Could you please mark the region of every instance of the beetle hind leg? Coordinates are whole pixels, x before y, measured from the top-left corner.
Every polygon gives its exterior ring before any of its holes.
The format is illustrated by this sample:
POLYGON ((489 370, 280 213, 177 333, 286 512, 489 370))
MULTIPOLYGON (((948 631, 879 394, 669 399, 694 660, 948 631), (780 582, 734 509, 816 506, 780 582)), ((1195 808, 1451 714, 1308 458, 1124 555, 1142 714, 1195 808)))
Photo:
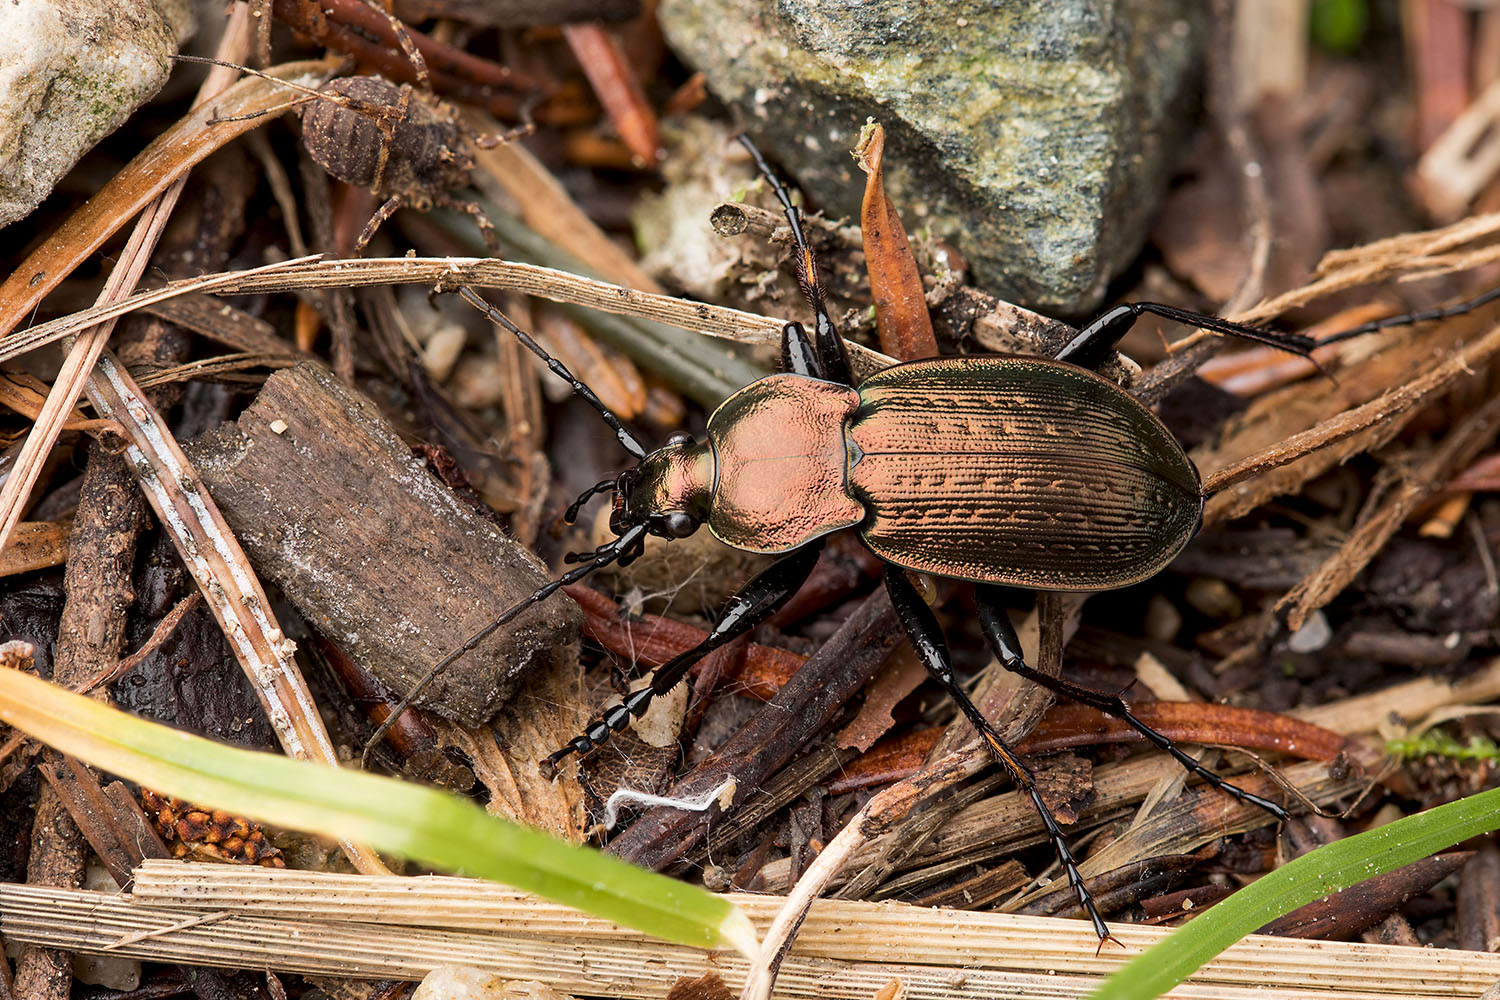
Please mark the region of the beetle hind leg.
POLYGON ((1031 770, 984 717, 954 676, 947 644, 934 614, 901 569, 888 564, 885 576, 887 590, 912 644, 930 675, 944 687, 976 730, 992 755, 1011 777, 1017 788, 1028 794, 1041 819, 1058 861, 1066 874, 1081 907, 1088 916, 1101 943, 1112 937, 1086 886, 1062 829, 1038 790, 1031 770))
POLYGON ((1066 361, 1091 369, 1096 368, 1142 315, 1150 314, 1221 334, 1255 341, 1310 359, 1312 350, 1322 345, 1336 343, 1383 329, 1449 318, 1470 312, 1500 298, 1500 288, 1495 288, 1476 297, 1441 308, 1403 313, 1340 331, 1316 340, 1303 334, 1241 323, 1160 303, 1142 302, 1120 304, 1108 310, 1082 328, 1055 356, 1055 360, 1066 361))
POLYGON ((500 256, 500 246, 494 224, 480 205, 472 201, 458 199, 446 194, 440 194, 434 200, 434 204, 457 211, 464 212, 472 216, 488 249, 496 256, 500 256))
POLYGON ((1240 788, 1206 768, 1169 738, 1136 717, 1120 697, 1108 694, 1043 673, 1026 664, 1021 654, 1019 639, 1001 603, 1000 588, 989 585, 976 585, 976 603, 981 627, 1001 663, 1006 669, 1063 697, 1089 706, 1123 721, 1156 747, 1168 753, 1187 770, 1217 789, 1242 802, 1256 806, 1284 823, 1291 818, 1286 809, 1278 803, 1240 788))
POLYGON ((381 226, 406 204, 404 196, 400 194, 395 194, 385 201, 366 223, 355 243, 352 254, 356 257, 361 256, 381 226))

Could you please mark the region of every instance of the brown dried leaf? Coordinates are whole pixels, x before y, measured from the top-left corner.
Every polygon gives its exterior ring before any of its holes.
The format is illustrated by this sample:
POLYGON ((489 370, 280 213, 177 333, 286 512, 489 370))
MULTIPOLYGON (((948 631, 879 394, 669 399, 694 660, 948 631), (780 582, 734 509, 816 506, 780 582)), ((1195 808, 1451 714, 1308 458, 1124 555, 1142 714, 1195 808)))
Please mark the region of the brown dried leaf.
POLYGON ((886 196, 883 186, 883 127, 872 122, 863 130, 855 152, 860 166, 868 175, 861 213, 863 242, 882 352, 904 361, 937 356, 938 352, 919 271, 898 213, 886 196))
POLYGON ((562 26, 563 34, 620 137, 630 149, 637 166, 654 167, 661 155, 656 115, 647 99, 636 73, 627 60, 618 40, 613 33, 599 23, 571 23, 562 26))

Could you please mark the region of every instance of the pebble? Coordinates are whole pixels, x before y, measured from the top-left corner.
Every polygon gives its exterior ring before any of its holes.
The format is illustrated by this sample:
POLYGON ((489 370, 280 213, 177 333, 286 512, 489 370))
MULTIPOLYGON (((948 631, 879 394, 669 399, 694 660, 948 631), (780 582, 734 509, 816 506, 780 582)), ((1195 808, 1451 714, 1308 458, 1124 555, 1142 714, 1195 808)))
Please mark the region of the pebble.
POLYGON ((0 227, 28 216, 83 154, 120 125, 163 86, 173 67, 171 58, 196 26, 188 0, 8 0, 0 5, 0 227))

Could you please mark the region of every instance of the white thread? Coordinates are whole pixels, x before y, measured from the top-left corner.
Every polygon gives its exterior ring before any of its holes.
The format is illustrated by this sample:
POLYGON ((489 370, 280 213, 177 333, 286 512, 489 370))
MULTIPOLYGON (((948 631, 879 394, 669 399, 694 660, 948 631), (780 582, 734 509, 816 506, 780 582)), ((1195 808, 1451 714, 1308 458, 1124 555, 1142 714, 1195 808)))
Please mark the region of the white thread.
POLYGON ((716 803, 725 808, 731 802, 737 787, 737 780, 731 774, 717 787, 699 796, 690 798, 678 798, 657 795, 629 788, 618 788, 605 803, 603 825, 605 829, 613 829, 618 821, 619 806, 626 802, 648 806, 667 806, 691 812, 704 812, 716 803))

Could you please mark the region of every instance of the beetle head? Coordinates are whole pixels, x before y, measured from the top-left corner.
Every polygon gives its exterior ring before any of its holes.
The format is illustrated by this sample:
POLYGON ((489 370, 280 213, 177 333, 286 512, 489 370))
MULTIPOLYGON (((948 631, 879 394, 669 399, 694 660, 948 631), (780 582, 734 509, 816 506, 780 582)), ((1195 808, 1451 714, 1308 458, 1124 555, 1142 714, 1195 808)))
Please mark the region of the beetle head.
POLYGON ((636 467, 621 474, 616 481, 610 528, 617 534, 622 534, 632 526, 644 525, 651 534, 670 539, 687 537, 696 531, 706 517, 713 483, 713 462, 711 446, 706 442, 697 442, 691 435, 679 432, 670 436, 663 446, 648 454, 636 467))

